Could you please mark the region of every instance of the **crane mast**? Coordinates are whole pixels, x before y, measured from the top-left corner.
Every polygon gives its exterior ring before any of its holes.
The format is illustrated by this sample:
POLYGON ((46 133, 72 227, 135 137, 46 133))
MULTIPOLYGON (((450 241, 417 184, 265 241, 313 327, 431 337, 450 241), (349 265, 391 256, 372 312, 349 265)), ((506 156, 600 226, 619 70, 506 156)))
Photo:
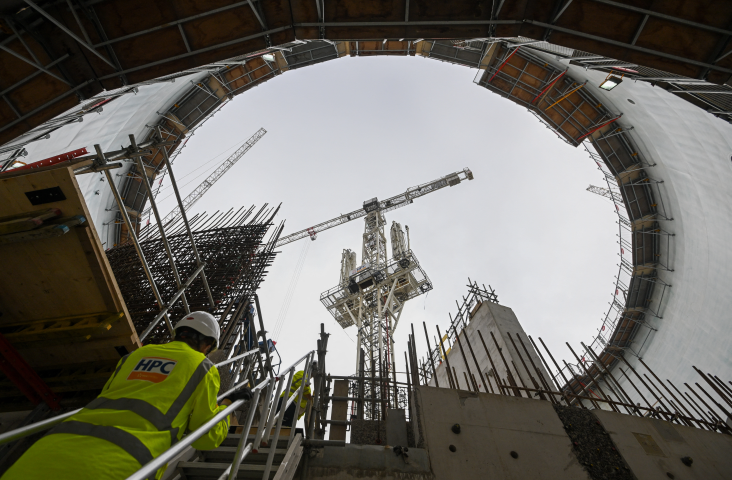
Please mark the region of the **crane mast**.
MULTIPOLYGON (((234 166, 239 159, 245 154, 267 133, 265 129, 261 128, 231 155, 192 192, 186 198, 182 200, 184 211, 188 211, 213 185, 219 179, 230 169, 234 166)), ((176 218, 180 216, 180 208, 177 206, 161 221, 164 226, 173 222, 176 218)))
POLYGON ((404 192, 381 201, 376 198, 365 201, 362 208, 308 228, 282 237, 276 243, 277 248, 309 236, 314 241, 318 233, 365 216, 372 211, 378 210, 385 213, 412 203, 415 199, 449 186, 451 187, 459 184, 465 180, 470 180, 474 178, 470 169, 466 168, 434 180, 408 189, 404 192))
MULTIPOLYGON (((473 174, 468 168, 409 189, 402 194, 380 201, 376 198, 366 201, 361 209, 288 236, 278 246, 310 235, 312 239, 316 233, 364 216, 364 232, 362 236, 362 258, 359 266, 356 252, 346 248, 342 254, 339 284, 320 295, 320 301, 343 329, 356 325, 357 329, 356 371, 367 377, 389 378, 395 379, 395 357, 393 347, 393 335, 400 321, 405 304, 410 300, 428 292, 433 288, 430 280, 411 249, 409 228, 405 226, 406 234, 399 223, 393 221, 390 229, 391 255, 389 259, 385 228, 387 224, 384 213, 409 204, 415 199, 445 187, 458 185, 462 180, 473 180, 473 174)), ((403 408, 396 386, 392 391, 380 382, 377 387, 374 383, 365 386, 364 396, 383 400, 372 406, 370 412, 361 412, 370 420, 383 419, 387 405, 391 408, 403 408)))

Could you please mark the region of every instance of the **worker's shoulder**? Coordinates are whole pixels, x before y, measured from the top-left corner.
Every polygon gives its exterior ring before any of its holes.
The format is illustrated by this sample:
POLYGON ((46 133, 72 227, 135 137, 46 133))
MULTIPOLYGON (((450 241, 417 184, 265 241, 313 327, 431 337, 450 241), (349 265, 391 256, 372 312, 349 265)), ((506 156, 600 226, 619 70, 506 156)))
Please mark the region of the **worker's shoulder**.
POLYGON ((176 341, 165 344, 154 344, 146 345, 138 349, 134 352, 137 357, 157 357, 170 358, 174 360, 191 362, 197 365, 203 362, 209 362, 204 354, 195 350, 183 342, 176 341))

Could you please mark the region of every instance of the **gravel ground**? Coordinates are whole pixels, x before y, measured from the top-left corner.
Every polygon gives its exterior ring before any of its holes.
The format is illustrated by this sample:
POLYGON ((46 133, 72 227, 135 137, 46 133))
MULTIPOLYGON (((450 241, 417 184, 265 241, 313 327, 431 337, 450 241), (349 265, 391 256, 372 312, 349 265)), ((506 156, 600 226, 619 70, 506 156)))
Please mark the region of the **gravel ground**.
POLYGON ((351 419, 351 432, 350 443, 364 445, 382 445, 386 444, 386 422, 380 422, 367 420, 351 419))
POLYGON ((593 480, 636 480, 635 476, 630 470, 606 431, 590 410, 573 407, 559 406, 555 405, 554 408, 573 444, 573 452, 593 480))

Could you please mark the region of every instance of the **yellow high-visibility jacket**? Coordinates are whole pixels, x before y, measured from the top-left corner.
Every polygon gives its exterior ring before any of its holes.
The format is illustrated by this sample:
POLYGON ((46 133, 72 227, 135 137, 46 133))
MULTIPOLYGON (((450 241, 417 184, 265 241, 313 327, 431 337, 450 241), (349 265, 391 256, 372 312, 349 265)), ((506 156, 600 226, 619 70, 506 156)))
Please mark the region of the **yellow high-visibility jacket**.
MULTIPOLYGON (((181 439, 185 432, 195 430, 226 407, 217 405, 217 395, 220 383, 219 370, 201 353, 196 351, 183 342, 175 341, 167 344, 145 346, 122 358, 99 396, 80 412, 54 427, 48 434, 38 441, 2 476, 2 480, 47 480, 124 479, 181 439)), ((230 421, 227 417, 194 443, 192 447, 202 450, 216 449, 226 437, 230 421)))
MULTIPOLYGON (((290 399, 300 387, 302 383, 304 373, 302 370, 296 372, 293 377, 292 384, 287 398, 290 399)), ((300 404, 300 408, 298 414, 298 420, 305 414, 305 410, 307 406, 307 401, 306 396, 311 395, 311 390, 309 384, 306 384, 300 404)), ((284 396, 285 392, 281 393, 280 397, 284 396)))

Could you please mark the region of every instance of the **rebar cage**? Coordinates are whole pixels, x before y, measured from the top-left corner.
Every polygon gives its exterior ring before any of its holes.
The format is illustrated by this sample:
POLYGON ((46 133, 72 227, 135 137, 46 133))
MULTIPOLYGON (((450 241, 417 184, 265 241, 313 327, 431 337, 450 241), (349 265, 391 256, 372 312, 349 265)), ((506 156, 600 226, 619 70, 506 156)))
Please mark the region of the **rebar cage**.
MULTIPOLYGON (((201 278, 196 278, 185 292, 191 311, 201 310, 208 311, 218 317, 228 310, 233 303, 250 296, 257 290, 274 258, 275 254, 271 248, 263 248, 262 240, 273 223, 258 223, 192 232, 202 261, 206 264, 205 270, 215 305, 211 307, 201 278)), ((159 312, 159 307, 150 288, 138 256, 133 245, 126 244, 109 250, 107 255, 138 334, 146 329, 159 312)), ((176 282, 166 255, 163 242, 160 238, 153 238, 140 243, 162 297, 171 298, 179 288, 176 282)), ((183 233, 167 237, 182 279, 189 277, 198 267, 188 236, 183 233)), ((162 321, 148 336, 145 343, 160 343, 169 340, 169 333, 162 321)), ((169 316, 175 321, 184 315, 185 311, 182 302, 178 302, 169 309, 169 316)), ((221 326, 225 327, 226 318, 220 318, 221 326)))

